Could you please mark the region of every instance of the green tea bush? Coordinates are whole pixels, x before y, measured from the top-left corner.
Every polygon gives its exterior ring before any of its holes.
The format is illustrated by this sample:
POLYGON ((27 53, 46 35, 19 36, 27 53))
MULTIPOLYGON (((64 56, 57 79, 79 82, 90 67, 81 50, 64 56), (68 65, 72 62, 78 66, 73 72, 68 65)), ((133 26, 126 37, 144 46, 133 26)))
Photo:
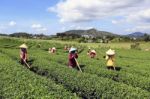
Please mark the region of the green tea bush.
POLYGON ((131 49, 141 50, 140 45, 140 43, 134 43, 136 44, 131 44, 131 49))
POLYGON ((68 89, 73 91, 80 95, 79 96, 87 98, 111 98, 109 97, 118 98, 123 98, 132 97, 132 99, 134 98, 145 97, 149 97, 149 93, 146 91, 142 90, 138 88, 136 88, 112 81, 112 80, 96 76, 97 75, 93 75, 86 73, 81 73, 77 71, 75 71, 66 67, 63 67, 58 64, 53 62, 49 62, 45 60, 40 59, 40 60, 35 62, 33 65, 34 66, 38 66, 36 67, 47 69, 49 72, 49 77, 54 79, 57 82, 62 84, 68 88, 68 89), (143 94, 141 93, 145 93, 145 95, 143 94))
POLYGON ((62 98, 71 99, 69 98, 77 99, 78 97, 73 95, 72 93, 67 90, 62 86, 54 83, 52 80, 41 77, 29 71, 25 68, 24 68, 20 65, 16 63, 16 62, 12 60, 7 56, 3 54, 0 54, 1 55, 0 60, 0 76, 1 74, 0 80, 1 88, 0 93, 0 97, 8 99, 20 99, 35 98, 33 99, 42 98, 49 98, 51 99, 62 98))
POLYGON ((50 98, 48 97, 55 98, 77 98, 76 93, 79 97, 87 99, 97 99, 101 98, 112 99, 130 99, 128 98, 135 99, 149 99, 150 95, 150 81, 149 76, 150 78, 149 65, 149 53, 133 49, 128 50, 126 49, 115 49, 117 54, 116 55, 116 62, 117 66, 121 67, 121 71, 111 71, 107 70, 105 65, 106 63, 103 57, 108 48, 99 47, 95 49, 97 52, 97 57, 94 59, 90 59, 87 55, 87 46, 77 45, 79 44, 74 44, 66 43, 70 46, 74 46, 79 48, 79 56, 78 60, 82 68, 83 74, 74 69, 70 69, 66 66, 68 61, 68 53, 63 50, 65 43, 56 42, 40 41, 29 40, 26 42, 29 47, 28 51, 29 53, 29 59, 32 59, 34 61, 31 64, 33 68, 32 68, 31 72, 18 64, 19 58, 19 49, 18 47, 22 41, 18 41, 13 44, 8 42, 8 40, 4 40, 3 43, 7 41, 7 43, 0 45, 0 53, 3 53, 6 58, 6 54, 8 59, 4 58, 7 63, 0 57, 1 62, 0 67, 0 72, 2 76, 0 79, 0 84, 7 86, 1 87, 0 96, 8 98, 14 98, 12 91, 17 86, 18 90, 15 90, 14 92, 17 98, 27 98, 25 97, 33 98, 37 98, 38 96, 42 98, 50 98), (48 54, 48 48, 54 46, 57 48, 57 52, 54 54, 48 54), (39 43, 41 44, 41 47, 36 48, 39 43), (34 90, 38 90, 41 89, 38 93, 34 90), (40 77, 39 75, 48 77, 40 77), (83 68, 82 65, 86 65, 83 68), (9 82, 10 77, 12 78, 9 82), (28 88, 31 89, 33 90, 28 90, 28 88), (10 91, 7 89, 12 89, 10 91), (15 79, 14 82, 12 79, 15 79), (36 82, 37 86, 35 87, 36 82), (19 78, 19 80, 15 78, 19 78), (9 74, 7 75, 4 74, 9 74))

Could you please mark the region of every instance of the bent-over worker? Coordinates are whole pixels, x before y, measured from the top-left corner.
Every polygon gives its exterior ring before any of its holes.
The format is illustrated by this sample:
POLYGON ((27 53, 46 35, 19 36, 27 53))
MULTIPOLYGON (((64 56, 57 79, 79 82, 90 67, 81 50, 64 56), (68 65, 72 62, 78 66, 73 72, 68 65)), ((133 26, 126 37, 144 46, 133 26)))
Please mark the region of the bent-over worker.
POLYGON ((65 44, 64 49, 66 52, 68 49, 68 48, 65 44))
POLYGON ((51 53, 55 53, 56 52, 56 48, 54 46, 51 50, 51 53))
POLYGON ((27 62, 27 45, 25 44, 23 44, 19 46, 20 48, 20 60, 22 65, 26 63, 24 62, 27 62))
POLYGON ((47 52, 51 53, 55 53, 56 52, 56 48, 54 46, 53 48, 49 48, 49 51, 47 52))
POLYGON ((96 56, 96 51, 95 50, 91 50, 89 54, 91 58, 95 58, 96 56))
POLYGON ((110 49, 106 52, 107 68, 110 69, 116 70, 115 69, 115 51, 110 49))
POLYGON ((69 51, 69 57, 68 55, 69 63, 68 64, 70 68, 75 68, 77 65, 76 60, 74 59, 78 58, 77 49, 72 47, 69 51))

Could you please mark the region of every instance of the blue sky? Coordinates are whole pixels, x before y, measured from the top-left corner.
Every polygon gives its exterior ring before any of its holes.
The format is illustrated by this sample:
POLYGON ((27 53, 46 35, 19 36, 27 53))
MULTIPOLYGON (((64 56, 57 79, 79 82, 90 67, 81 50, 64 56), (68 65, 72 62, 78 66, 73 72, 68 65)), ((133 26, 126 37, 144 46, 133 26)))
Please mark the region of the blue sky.
POLYGON ((99 30, 113 32, 113 33, 122 34, 129 34, 129 33, 138 31, 150 33, 150 0, 96 0, 0 0, 0 33, 6 33, 23 32, 27 32, 36 34, 40 33, 44 33, 49 35, 54 34, 58 32, 61 32, 72 29, 86 29, 95 28, 99 30))

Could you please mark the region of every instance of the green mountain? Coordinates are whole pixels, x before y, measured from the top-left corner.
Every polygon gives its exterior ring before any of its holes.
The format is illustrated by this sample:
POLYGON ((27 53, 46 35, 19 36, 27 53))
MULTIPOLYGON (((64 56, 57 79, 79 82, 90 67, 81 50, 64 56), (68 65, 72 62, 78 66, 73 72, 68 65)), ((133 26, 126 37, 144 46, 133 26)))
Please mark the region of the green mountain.
MULTIPOLYGON (((98 37, 111 36, 119 36, 119 35, 109 32, 103 31, 99 31, 93 28, 94 29, 84 30, 71 30, 61 33, 64 34, 68 35, 73 34, 81 36, 87 36, 98 37)), ((59 32, 58 34, 60 34, 59 32)))

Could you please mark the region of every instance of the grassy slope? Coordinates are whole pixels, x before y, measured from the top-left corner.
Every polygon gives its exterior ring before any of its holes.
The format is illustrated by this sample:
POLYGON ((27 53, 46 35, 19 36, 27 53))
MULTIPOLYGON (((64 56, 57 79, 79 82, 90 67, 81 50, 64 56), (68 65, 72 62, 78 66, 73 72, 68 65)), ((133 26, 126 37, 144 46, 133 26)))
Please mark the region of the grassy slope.
MULTIPOLYGON (((103 68, 105 61, 102 57, 104 54, 105 56, 105 50, 106 52, 107 48, 102 48, 107 46, 116 47, 117 47, 117 55, 116 57, 117 61, 117 65, 122 67, 125 72, 129 73, 133 73, 133 75, 140 75, 144 77, 149 77, 149 69, 150 69, 148 64, 149 64, 150 54, 149 52, 133 50, 127 50, 126 48, 128 48, 127 46, 128 46, 131 44, 127 42, 125 47, 123 44, 125 44, 125 43, 114 43, 112 44, 102 44, 100 48, 99 45, 100 44, 83 44, 81 45, 88 46, 96 47, 96 49, 98 53, 98 58, 101 60, 96 60, 95 58, 92 62, 90 58, 86 57, 86 50, 83 51, 80 55, 79 62, 83 64, 90 65, 95 67, 100 66, 100 68, 103 68), (126 49, 118 49, 123 47, 120 46, 122 46, 126 49), (134 70, 134 74, 133 72, 134 70), (84 61, 85 60, 87 61, 84 61)), ((11 47, 12 48, 17 48, 17 46, 23 42, 27 42, 30 47, 29 53, 33 53, 29 55, 32 57, 30 58, 34 58, 34 55, 36 55, 35 50, 36 47, 37 49, 37 44, 41 43, 42 47, 39 51, 40 54, 43 53, 42 57, 46 59, 48 56, 46 50, 49 48, 47 47, 57 46, 58 50, 58 52, 56 56, 54 54, 54 57, 50 55, 51 59, 52 57, 55 62, 55 60, 59 63, 67 63, 67 53, 63 54, 65 56, 62 56, 63 51, 60 49, 63 49, 64 44, 69 44, 77 46, 78 45, 74 43, 76 42, 66 43, 68 42, 52 41, 38 40, 38 42, 35 42, 35 40, 23 40, 17 39, 22 42, 17 42, 13 43, 16 39, 15 40, 11 42, 8 40, 4 41, 0 39, 0 40, 4 42, 0 42, 1 47, 6 47, 7 50, 6 51, 8 50, 9 53, 11 47), (53 43, 56 42, 58 43, 56 44, 53 43), (60 45, 57 45, 59 44, 60 42, 60 45)), ((143 43, 142 46, 147 47, 147 45, 150 45, 149 43, 143 43)), ((14 51, 17 52, 16 50, 14 51)), ((19 50, 18 48, 17 50, 19 50)), ((38 53, 38 50, 37 51, 38 53)))

